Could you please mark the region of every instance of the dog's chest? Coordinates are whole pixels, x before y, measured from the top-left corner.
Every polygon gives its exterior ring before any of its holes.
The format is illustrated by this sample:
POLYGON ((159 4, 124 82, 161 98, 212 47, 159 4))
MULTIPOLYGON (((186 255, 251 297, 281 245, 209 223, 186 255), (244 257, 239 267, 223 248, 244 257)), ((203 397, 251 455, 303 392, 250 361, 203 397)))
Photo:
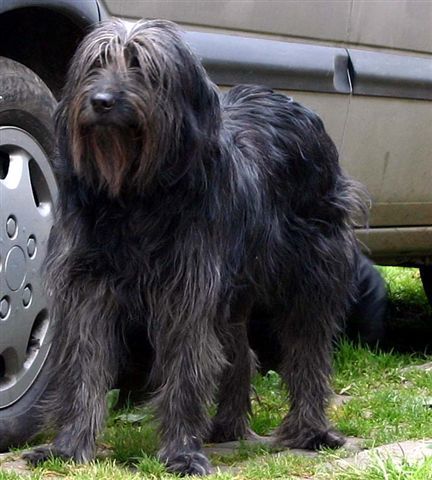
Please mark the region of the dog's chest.
POLYGON ((91 245, 95 260, 100 266, 104 266, 104 274, 109 274, 112 278, 130 285, 138 283, 142 286, 157 273, 168 270, 173 263, 176 247, 181 242, 172 223, 167 219, 163 220, 156 210, 148 212, 140 210, 135 207, 125 211, 117 211, 113 208, 110 213, 105 210, 99 216, 97 222, 89 226, 87 243, 91 245))

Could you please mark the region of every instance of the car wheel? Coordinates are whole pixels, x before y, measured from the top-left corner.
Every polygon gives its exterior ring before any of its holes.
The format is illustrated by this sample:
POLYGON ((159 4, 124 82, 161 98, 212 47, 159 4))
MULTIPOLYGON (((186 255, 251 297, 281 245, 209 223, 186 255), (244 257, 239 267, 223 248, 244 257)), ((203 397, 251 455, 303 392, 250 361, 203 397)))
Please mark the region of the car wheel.
POLYGON ((430 305, 432 306, 432 266, 428 265, 426 266, 422 266, 419 268, 420 272, 420 275, 422 282, 424 290, 430 305))
POLYGON ((46 251, 48 238, 52 223, 57 191, 56 183, 49 160, 52 154, 54 141, 52 116, 56 105, 56 100, 44 82, 28 68, 12 60, 0 57, 0 289, 0 451, 28 440, 37 430, 36 405, 46 386, 46 375, 42 370, 49 353, 50 339, 50 320, 41 283, 41 267, 46 251))

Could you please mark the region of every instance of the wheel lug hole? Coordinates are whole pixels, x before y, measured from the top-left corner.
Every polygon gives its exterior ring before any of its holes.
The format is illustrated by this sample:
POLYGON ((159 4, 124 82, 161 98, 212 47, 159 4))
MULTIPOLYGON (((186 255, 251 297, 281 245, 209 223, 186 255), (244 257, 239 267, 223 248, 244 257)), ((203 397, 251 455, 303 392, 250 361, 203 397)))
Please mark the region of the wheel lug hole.
POLYGON ((25 286, 23 290, 23 297, 22 299, 24 307, 28 307, 31 302, 32 298, 32 289, 30 285, 29 284, 25 286))
POLYGON ((17 222, 15 217, 11 215, 11 216, 8 217, 6 224, 6 230, 9 237, 10 238, 11 238, 15 237, 17 230, 17 222))
POLYGON ((4 296, 0 301, 0 319, 4 319, 8 316, 10 309, 10 300, 8 296, 4 296))
POLYGON ((29 257, 32 258, 35 256, 37 248, 36 242, 36 238, 32 235, 28 238, 27 245, 27 252, 29 257))

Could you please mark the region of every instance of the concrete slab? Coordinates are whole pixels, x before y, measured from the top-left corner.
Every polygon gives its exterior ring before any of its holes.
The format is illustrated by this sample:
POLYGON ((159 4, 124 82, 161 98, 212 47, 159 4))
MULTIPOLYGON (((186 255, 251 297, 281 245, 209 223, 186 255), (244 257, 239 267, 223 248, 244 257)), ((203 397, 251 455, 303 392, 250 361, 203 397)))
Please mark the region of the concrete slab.
MULTIPOLYGON (((278 448, 274 436, 268 436, 264 437, 262 436, 252 440, 235 441, 217 444, 210 444, 205 446, 204 450, 207 455, 227 455, 236 453, 241 444, 246 446, 257 445, 270 446, 274 445, 276 450, 278 448)), ((348 437, 346 443, 343 448, 350 454, 357 453, 365 449, 363 445, 364 441, 363 439, 354 437, 348 437)), ((314 457, 319 455, 319 452, 301 449, 284 449, 277 453, 280 454, 292 454, 301 456, 314 457)))
POLYGON ((404 460, 413 463, 423 460, 424 458, 432 456, 432 439, 426 439, 424 440, 412 440, 393 443, 362 451, 351 457, 338 460, 329 465, 331 467, 337 466, 343 468, 348 468, 353 466, 359 469, 366 469, 372 462, 378 458, 384 460, 390 457, 394 463, 400 463, 404 460))
POLYGON ((25 461, 21 457, 19 453, 6 453, 4 454, 0 454, 0 471, 4 471, 10 473, 15 473, 23 476, 24 477, 30 475, 30 469, 25 461))
POLYGON ((405 367, 399 370, 402 372, 422 371, 428 372, 432 371, 432 362, 429 362, 424 364, 418 365, 416 365, 405 367))

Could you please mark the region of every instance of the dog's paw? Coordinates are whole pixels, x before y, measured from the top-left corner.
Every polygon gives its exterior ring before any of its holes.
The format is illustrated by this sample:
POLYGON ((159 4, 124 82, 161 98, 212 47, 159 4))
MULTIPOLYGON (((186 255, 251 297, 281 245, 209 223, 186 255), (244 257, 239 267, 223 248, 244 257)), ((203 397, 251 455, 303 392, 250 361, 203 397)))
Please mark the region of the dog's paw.
POLYGON ((23 459, 29 464, 35 466, 47 460, 54 458, 58 458, 66 461, 71 460, 77 463, 87 463, 93 456, 85 449, 78 449, 72 450, 62 446, 49 445, 49 446, 38 447, 22 455, 23 459))
POLYGON ((335 430, 331 429, 323 430, 309 429, 298 433, 297 435, 292 435, 288 434, 284 431, 278 433, 276 443, 284 447, 291 448, 295 448, 311 450, 318 450, 322 448, 332 448, 330 449, 338 448, 344 445, 346 441, 345 437, 335 430))
POLYGON ((200 452, 185 452, 169 458, 165 459, 167 470, 168 472, 173 473, 180 474, 181 476, 190 475, 203 476, 209 474, 211 471, 211 466, 206 456, 200 452))
POLYGON ((333 429, 330 429, 325 432, 322 432, 321 436, 319 439, 319 448, 325 447, 334 449, 335 448, 339 448, 343 446, 346 442, 346 438, 339 432, 333 429))
POLYGON ((60 451, 54 447, 50 446, 43 447, 38 447, 30 451, 23 454, 22 456, 25 461, 32 466, 36 466, 45 461, 54 458, 70 459, 71 457, 64 452, 60 451))

